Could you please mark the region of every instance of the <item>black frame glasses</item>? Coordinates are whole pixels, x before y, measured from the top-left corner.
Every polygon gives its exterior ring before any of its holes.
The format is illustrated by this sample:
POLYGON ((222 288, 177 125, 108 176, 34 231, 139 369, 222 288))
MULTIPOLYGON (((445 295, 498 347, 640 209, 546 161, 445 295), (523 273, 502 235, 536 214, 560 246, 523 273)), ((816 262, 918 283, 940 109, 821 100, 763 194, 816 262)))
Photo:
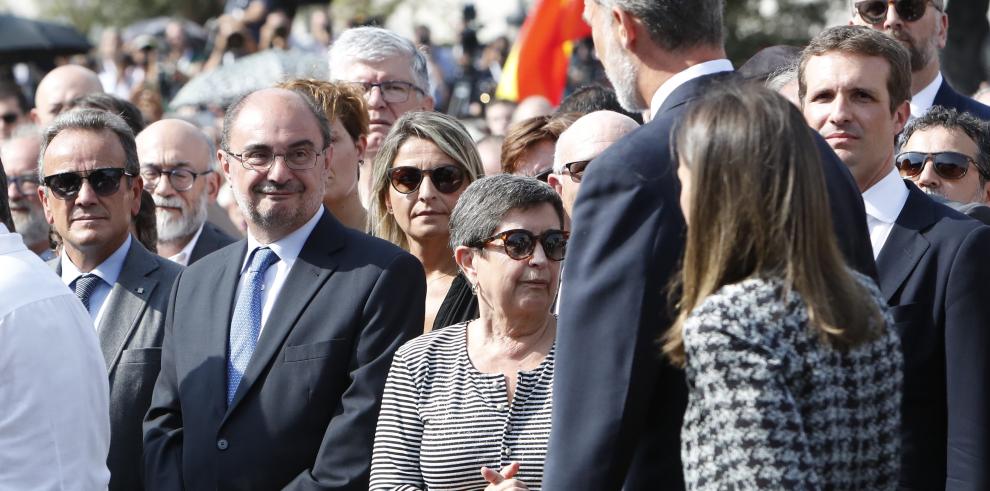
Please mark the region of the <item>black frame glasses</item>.
POLYGON ((584 173, 588 165, 593 159, 586 160, 583 160, 571 162, 564 164, 564 167, 568 172, 572 181, 578 183, 582 181, 584 173))
POLYGON ((866 22, 871 25, 876 25, 885 22, 887 16, 889 4, 893 4, 898 17, 907 22, 913 22, 922 18, 925 14, 928 5, 932 4, 935 8, 941 12, 942 8, 931 0, 866 0, 856 2, 854 5, 856 13, 866 22))
POLYGON ((950 151, 925 153, 927 152, 906 151, 899 154, 895 157, 895 165, 902 177, 912 178, 921 175, 926 164, 931 161, 936 174, 943 179, 954 180, 960 179, 966 175, 970 166, 975 167, 980 174, 987 178, 985 174, 977 167, 974 159, 962 153, 950 151))
POLYGON ((387 171, 387 176, 392 187, 400 194, 410 194, 418 190, 425 176, 429 177, 435 189, 444 194, 451 194, 462 188, 467 180, 467 174, 462 167, 452 164, 448 164, 425 170, 411 166, 405 166, 393 167, 387 171))
POLYGON ((261 172, 268 171, 274 164, 278 157, 282 156, 284 165, 291 170, 306 170, 314 168, 319 158, 326 150, 328 145, 318 151, 310 146, 295 148, 283 153, 277 153, 267 149, 257 149, 247 150, 239 154, 232 152, 228 149, 222 149, 225 153, 234 158, 246 169, 261 172), (294 152, 302 152, 295 154, 289 155, 294 152))
POLYGON ((140 175, 144 183, 144 189, 148 191, 154 190, 157 186, 162 175, 166 175, 169 183, 176 191, 186 191, 192 188, 197 177, 212 173, 213 169, 202 172, 195 172, 189 169, 180 167, 169 170, 165 170, 156 165, 145 164, 141 166, 140 175))
POLYGON ((120 189, 120 182, 123 176, 134 177, 134 174, 129 173, 123 168, 112 167, 97 169, 86 172, 67 172, 46 176, 43 180, 44 184, 56 198, 64 200, 71 200, 76 198, 82 187, 83 180, 88 181, 93 191, 100 197, 106 197, 114 194, 120 189))
POLYGON ((25 195, 30 195, 35 193, 40 185, 40 181, 35 174, 23 174, 25 175, 13 176, 8 176, 8 185, 13 184, 18 193, 25 195), (32 186, 27 190, 25 190, 25 184, 29 184, 32 186))
POLYGON ((534 175, 533 177, 538 180, 542 182, 548 182, 549 175, 553 172, 553 168, 549 168, 539 172, 534 175))
POLYGON ((530 258, 535 252, 536 242, 540 243, 547 259, 559 262, 565 258, 567 242, 569 237, 569 231, 550 229, 538 235, 524 229, 512 229, 497 234, 493 236, 476 242, 473 246, 479 249, 496 240, 502 240, 502 248, 506 255, 515 260, 524 260, 530 258))
POLYGON ((388 80, 377 83, 352 81, 350 83, 361 88, 366 98, 370 96, 372 90, 377 87, 381 93, 384 100, 389 103, 400 103, 408 101, 410 95, 415 91, 422 95, 426 95, 426 91, 412 83, 399 80, 388 80))

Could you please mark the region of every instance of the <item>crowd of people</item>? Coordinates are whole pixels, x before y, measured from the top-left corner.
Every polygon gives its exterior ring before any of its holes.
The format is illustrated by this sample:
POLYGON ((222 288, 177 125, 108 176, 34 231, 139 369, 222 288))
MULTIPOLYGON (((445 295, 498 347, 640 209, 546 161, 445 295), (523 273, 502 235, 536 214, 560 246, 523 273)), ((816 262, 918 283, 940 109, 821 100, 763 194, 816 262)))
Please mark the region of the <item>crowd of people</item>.
MULTIPOLYGON (((990 488, 990 305, 981 292, 990 269, 990 107, 956 92, 941 75, 938 56, 949 27, 943 0, 851 1, 849 25, 826 28, 803 47, 776 47, 760 52, 736 71, 724 55, 723 0, 585 0, 584 15, 608 84, 574 89, 556 108, 539 98, 450 111, 435 57, 422 44, 381 27, 360 26, 313 36, 311 49, 327 51, 328 79, 290 79, 242 94, 216 114, 221 123, 167 108, 166 83, 155 83, 160 104, 141 105, 126 65, 108 54, 100 70, 67 63, 43 75, 29 104, 18 87, 0 86, 0 106, 19 111, 0 131, 0 489, 324 489, 328 490, 909 489, 981 490, 990 488)), ((285 12, 254 13, 251 2, 225 21, 241 36, 197 69, 212 70, 237 52, 286 42, 285 12)), ((177 41, 155 80, 186 81, 195 57, 177 41)), ((100 52, 121 46, 109 31, 100 52)))

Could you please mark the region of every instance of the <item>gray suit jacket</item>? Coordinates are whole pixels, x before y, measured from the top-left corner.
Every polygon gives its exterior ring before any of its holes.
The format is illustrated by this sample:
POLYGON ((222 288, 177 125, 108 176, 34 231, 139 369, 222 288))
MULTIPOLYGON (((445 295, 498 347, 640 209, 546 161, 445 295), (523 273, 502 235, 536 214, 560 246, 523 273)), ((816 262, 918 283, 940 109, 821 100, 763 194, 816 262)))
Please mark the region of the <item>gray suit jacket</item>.
MULTIPOLYGON (((150 403, 153 388, 159 372, 165 314, 171 287, 183 267, 148 251, 136 240, 132 240, 119 277, 106 300, 106 307, 97 331, 109 375, 110 395, 111 444, 107 463, 111 473, 110 490, 142 490, 143 443, 142 422, 150 403)), ((61 274, 59 259, 55 258, 52 263, 57 274, 61 274)))

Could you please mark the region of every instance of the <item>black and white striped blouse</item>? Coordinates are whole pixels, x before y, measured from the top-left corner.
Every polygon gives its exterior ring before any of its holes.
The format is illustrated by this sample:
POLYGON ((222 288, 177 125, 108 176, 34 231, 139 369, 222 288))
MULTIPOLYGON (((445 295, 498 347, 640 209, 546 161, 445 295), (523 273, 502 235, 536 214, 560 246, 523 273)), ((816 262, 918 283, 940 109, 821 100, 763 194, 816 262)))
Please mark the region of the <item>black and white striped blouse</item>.
POLYGON ((521 464, 518 476, 532 490, 540 489, 551 423, 552 384, 555 346, 535 370, 519 371, 516 392, 510 405, 507 399, 507 386, 503 375, 482 373, 474 367, 467 353, 467 323, 461 323, 423 335, 407 343, 396 352, 385 387, 382 406, 376 431, 371 472, 371 490, 391 489, 478 490, 487 485, 480 473, 482 465, 497 470, 516 460, 521 464))

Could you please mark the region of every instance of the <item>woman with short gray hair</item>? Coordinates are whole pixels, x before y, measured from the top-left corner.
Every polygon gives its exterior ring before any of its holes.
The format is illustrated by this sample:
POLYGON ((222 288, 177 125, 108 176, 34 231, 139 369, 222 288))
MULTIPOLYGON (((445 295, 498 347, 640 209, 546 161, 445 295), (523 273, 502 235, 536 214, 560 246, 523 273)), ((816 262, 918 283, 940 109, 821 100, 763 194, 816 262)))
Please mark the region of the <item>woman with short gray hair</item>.
POLYGON ((564 215, 561 199, 548 185, 531 178, 504 174, 480 179, 467 187, 454 209, 450 222, 450 242, 458 266, 477 293, 480 317, 420 336, 397 350, 387 379, 376 434, 371 473, 371 489, 488 489, 540 489, 550 429, 556 322, 550 310, 557 292, 561 263, 566 252, 567 232, 563 231, 564 215))

